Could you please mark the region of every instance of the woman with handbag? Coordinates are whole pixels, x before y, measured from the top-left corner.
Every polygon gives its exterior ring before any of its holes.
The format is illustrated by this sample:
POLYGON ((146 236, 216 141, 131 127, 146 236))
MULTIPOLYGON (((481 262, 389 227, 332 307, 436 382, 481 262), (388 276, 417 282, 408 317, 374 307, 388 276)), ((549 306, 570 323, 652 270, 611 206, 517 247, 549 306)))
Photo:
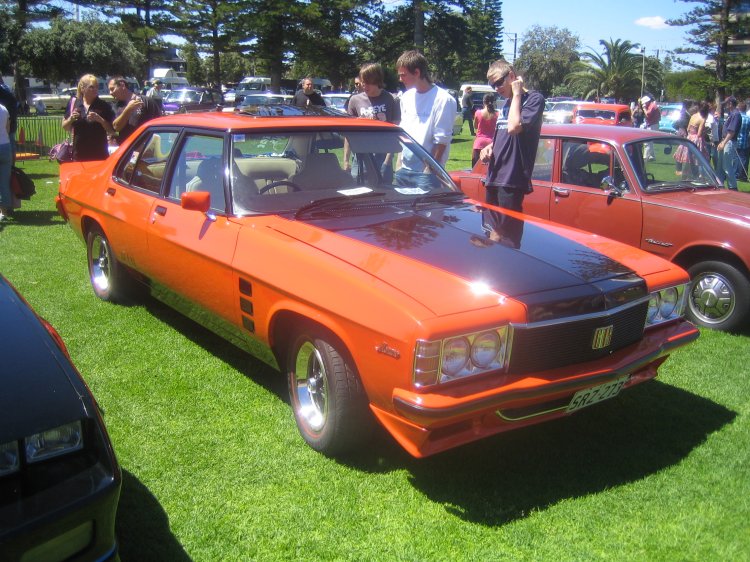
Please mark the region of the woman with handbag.
POLYGON ((4 221, 13 209, 13 204, 10 181, 13 156, 11 146, 9 133, 10 127, 10 120, 9 113, 5 106, 0 104, 0 222, 4 221))
POLYGON ((63 129, 71 133, 73 138, 73 160, 80 161, 103 160, 109 156, 108 145, 108 135, 115 135, 113 121, 115 116, 112 106, 98 97, 98 82, 95 76, 88 74, 80 78, 77 90, 77 95, 68 106, 62 123, 63 129))

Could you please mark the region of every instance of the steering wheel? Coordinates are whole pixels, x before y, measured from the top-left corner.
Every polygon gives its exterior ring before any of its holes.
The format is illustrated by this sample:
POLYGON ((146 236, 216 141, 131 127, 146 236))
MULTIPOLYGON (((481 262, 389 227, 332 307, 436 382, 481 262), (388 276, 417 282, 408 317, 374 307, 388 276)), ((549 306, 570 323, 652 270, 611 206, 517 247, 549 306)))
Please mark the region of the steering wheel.
POLYGON ((280 186, 285 185, 292 189, 292 191, 298 192, 302 190, 298 185, 293 182, 289 180, 279 180, 270 183, 259 189, 259 194, 263 194, 267 192, 276 187, 280 186))

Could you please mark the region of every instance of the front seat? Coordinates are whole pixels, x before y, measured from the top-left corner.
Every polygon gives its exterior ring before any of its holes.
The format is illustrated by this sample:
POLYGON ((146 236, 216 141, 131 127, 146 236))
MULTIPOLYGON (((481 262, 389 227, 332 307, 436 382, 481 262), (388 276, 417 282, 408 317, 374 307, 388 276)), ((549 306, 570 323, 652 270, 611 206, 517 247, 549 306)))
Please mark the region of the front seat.
POLYGON ((224 211, 225 207, 224 185, 221 159, 218 157, 210 157, 201 161, 196 171, 196 177, 189 181, 187 185, 187 191, 208 191, 211 196, 211 208, 224 211))
POLYGON ((347 187, 351 187, 355 185, 355 180, 351 174, 341 169, 337 156, 333 153, 312 153, 307 156, 304 166, 300 172, 290 179, 303 190, 332 189, 339 189, 347 187))

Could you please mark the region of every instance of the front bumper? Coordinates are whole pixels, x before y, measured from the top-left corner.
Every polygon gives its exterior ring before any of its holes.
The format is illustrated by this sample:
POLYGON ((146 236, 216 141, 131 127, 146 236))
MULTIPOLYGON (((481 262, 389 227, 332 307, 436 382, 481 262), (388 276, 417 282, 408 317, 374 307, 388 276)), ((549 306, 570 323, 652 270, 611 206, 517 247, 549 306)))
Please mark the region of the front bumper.
POLYGON ((690 322, 682 321, 645 333, 641 340, 602 359, 579 365, 521 376, 510 374, 489 376, 462 385, 418 391, 396 388, 392 394, 393 412, 372 406, 376 416, 406 450, 416 457, 423 457, 498 433, 567 415, 566 409, 575 393, 628 375, 627 388, 654 378, 660 365, 664 362, 671 351, 696 339, 700 333, 690 322))
POLYGON ((122 475, 104 433, 98 436, 102 442, 98 451, 101 456, 93 464, 86 461, 87 467, 76 471, 50 466, 43 468, 43 473, 23 473, 0 481, 0 561, 112 560, 117 558, 115 521, 122 481, 122 475), (39 484, 39 474, 44 474, 48 483, 39 484), (71 473, 63 477, 55 477, 56 472, 60 474, 66 471, 71 473))

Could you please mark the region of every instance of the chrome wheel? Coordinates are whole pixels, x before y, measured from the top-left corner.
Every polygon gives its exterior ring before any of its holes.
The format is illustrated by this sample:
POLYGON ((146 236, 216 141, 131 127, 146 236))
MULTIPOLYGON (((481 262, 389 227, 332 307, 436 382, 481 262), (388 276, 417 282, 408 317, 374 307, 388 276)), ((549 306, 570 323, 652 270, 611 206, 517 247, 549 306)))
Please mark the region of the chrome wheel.
POLYGON ((325 426, 328 415, 328 386, 325 366, 319 350, 308 340, 298 350, 295 363, 295 379, 292 383, 295 401, 297 405, 297 413, 301 422, 313 432, 318 432, 325 426))
POLYGON ((691 285, 687 311, 689 319, 695 323, 707 327, 722 330, 732 330, 737 328, 745 322, 750 306, 750 282, 744 274, 728 263, 716 261, 708 261, 696 264, 688 269, 691 279, 691 285))
POLYGON ((97 294, 101 293, 108 293, 110 289, 111 264, 112 260, 111 251, 107 239, 99 233, 95 233, 92 237, 91 246, 91 259, 90 270, 91 282, 97 294))
POLYGON ((124 299, 129 283, 129 274, 118 262, 115 253, 104 232, 99 226, 95 224, 87 234, 87 258, 90 281, 95 294, 101 299, 107 301, 118 301, 124 299))
POLYGON ((290 341, 286 356, 287 374, 290 401, 298 428, 303 439, 314 449, 328 455, 336 455, 357 447, 370 434, 372 420, 366 395, 351 358, 341 342, 322 328, 310 325, 306 332, 300 333, 290 341))

